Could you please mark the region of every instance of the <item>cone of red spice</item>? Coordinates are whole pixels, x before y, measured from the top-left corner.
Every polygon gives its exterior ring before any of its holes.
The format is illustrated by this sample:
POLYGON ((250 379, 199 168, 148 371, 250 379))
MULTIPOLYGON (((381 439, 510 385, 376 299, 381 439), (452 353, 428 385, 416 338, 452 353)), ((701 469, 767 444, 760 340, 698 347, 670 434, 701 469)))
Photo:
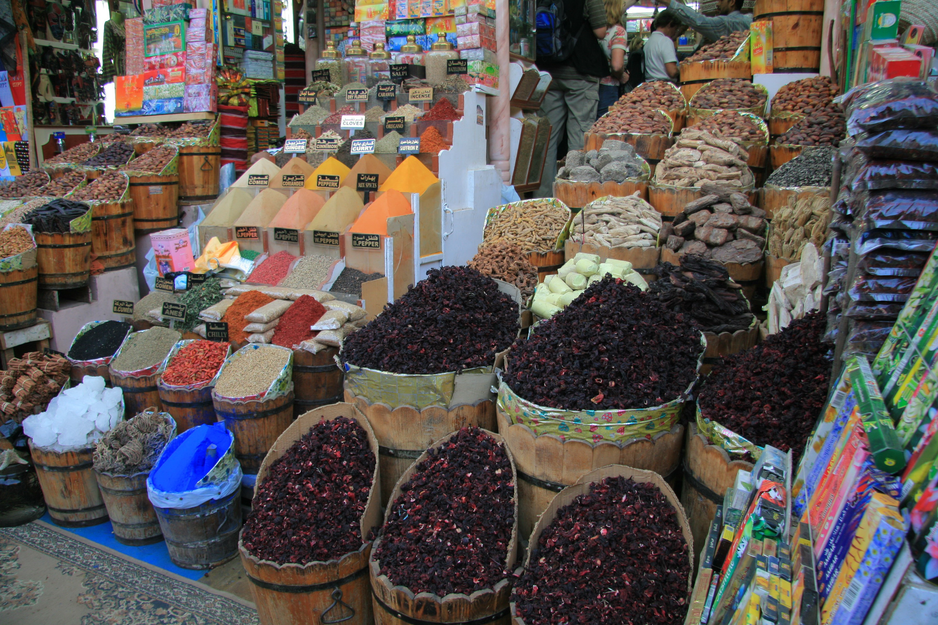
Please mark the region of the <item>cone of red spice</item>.
POLYGON ((235 343, 244 343, 249 335, 244 332, 244 328, 250 323, 245 318, 249 313, 275 300, 259 291, 249 291, 238 296, 222 317, 222 321, 228 323, 229 340, 235 343))
POLYGON ((292 264, 297 258, 285 251, 281 251, 269 257, 254 270, 247 279, 248 282, 259 284, 264 284, 275 286, 286 277, 292 264))
POLYGON ((161 377, 162 382, 168 385, 179 386, 188 386, 207 383, 216 375, 226 358, 229 343, 204 340, 196 340, 181 348, 174 356, 161 377))
POLYGON ((420 138, 420 149, 421 153, 438 154, 441 150, 445 150, 450 147, 436 128, 431 126, 424 131, 420 138))
POLYGON ((430 110, 420 118, 424 121, 430 120, 449 121, 455 121, 461 118, 461 114, 455 109, 448 98, 441 98, 430 110))
POLYGON ((326 311, 322 304, 309 295, 303 295, 294 302, 284 313, 281 317, 272 339, 273 344, 291 349, 302 342, 316 336, 318 332, 311 330, 310 326, 320 319, 326 311))

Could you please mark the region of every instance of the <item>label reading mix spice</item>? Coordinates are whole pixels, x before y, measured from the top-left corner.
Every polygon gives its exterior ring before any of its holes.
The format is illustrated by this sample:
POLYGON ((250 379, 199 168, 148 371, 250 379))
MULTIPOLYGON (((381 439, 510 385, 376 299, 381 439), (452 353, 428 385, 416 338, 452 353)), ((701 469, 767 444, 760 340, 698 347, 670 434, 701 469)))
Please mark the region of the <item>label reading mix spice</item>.
POLYGON ((377 191, 379 184, 379 174, 359 173, 361 174, 357 174, 356 190, 360 192, 364 192, 377 191))

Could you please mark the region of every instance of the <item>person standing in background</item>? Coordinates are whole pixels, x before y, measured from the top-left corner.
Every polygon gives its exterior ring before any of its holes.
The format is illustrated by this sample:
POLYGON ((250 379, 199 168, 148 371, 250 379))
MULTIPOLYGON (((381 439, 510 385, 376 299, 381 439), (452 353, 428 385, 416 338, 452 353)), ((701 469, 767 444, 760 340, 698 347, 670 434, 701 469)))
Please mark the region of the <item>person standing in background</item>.
POLYGON ((602 117, 618 99, 623 91, 623 87, 629 80, 629 74, 626 70, 628 45, 625 23, 625 11, 638 0, 604 0, 607 24, 607 31, 605 37, 600 42, 607 59, 610 64, 611 74, 601 79, 599 89, 599 101, 597 113, 597 118, 602 117))
POLYGON ((667 10, 672 12, 682 24, 701 35, 705 44, 713 43, 721 37, 742 30, 749 30, 752 22, 752 15, 741 13, 745 0, 717 0, 717 7, 718 15, 714 17, 708 17, 686 6, 685 0, 671 0, 669 4, 661 0, 656 0, 656 7, 667 4, 667 10))
POLYGON ((666 10, 656 16, 651 28, 652 32, 645 43, 644 48, 645 80, 650 81, 661 80, 677 83, 679 76, 678 62, 674 40, 686 29, 673 12, 666 10))
MULTIPOLYGON (((596 119, 600 79, 609 75, 609 66, 599 41, 606 36, 607 31, 605 11, 602 0, 558 0, 554 4, 562 4, 563 16, 563 32, 569 33, 575 39, 571 55, 561 62, 545 62, 541 57, 536 60, 537 68, 551 75, 552 81, 537 115, 549 119, 552 128, 540 188, 534 193, 534 197, 553 197, 552 188, 557 169, 558 147, 562 136, 567 137, 567 150, 581 150, 584 143, 584 135, 596 119)), ((541 33, 545 31, 538 23, 539 49, 541 33)))

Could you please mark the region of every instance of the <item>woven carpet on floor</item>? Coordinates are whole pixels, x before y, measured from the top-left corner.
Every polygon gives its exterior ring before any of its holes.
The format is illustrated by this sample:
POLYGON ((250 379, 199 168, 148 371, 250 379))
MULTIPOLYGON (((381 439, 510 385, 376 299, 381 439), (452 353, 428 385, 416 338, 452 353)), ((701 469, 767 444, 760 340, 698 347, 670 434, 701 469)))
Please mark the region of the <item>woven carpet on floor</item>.
POLYGON ((0 623, 23 625, 252 625, 259 623, 256 610, 248 603, 229 595, 122 556, 118 553, 62 531, 40 520, 21 527, 0 529, 0 623))

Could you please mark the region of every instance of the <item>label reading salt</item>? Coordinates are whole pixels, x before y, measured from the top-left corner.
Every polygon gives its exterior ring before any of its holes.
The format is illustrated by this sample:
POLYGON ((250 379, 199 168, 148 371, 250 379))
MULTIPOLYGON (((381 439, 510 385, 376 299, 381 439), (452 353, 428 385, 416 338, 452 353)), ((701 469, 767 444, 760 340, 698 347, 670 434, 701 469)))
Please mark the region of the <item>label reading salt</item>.
POLYGON ((317 175, 316 186, 325 189, 339 189, 340 177, 335 175, 317 175))
POLYGON ((228 340, 228 322, 209 322, 206 322, 206 338, 209 340, 227 342, 228 340))
POLYGON ((388 133, 392 131, 404 131, 406 121, 403 116, 385 117, 384 126, 385 133, 388 133))
POLYGON ((392 100, 396 98, 396 85, 382 85, 378 84, 376 90, 376 98, 380 100, 392 100))
POLYGON ((311 82, 330 82, 331 78, 330 70, 326 69, 322 70, 315 70, 311 71, 311 82))
POLYGON ((256 240, 260 239, 258 229, 256 226, 241 226, 239 227, 235 227, 235 234, 236 238, 241 239, 247 239, 256 240))
POLYGON ((365 88, 350 88, 346 90, 346 98, 345 98, 347 102, 366 102, 368 99, 368 90, 365 88))
POLYGON ((172 279, 164 277, 156 277, 155 282, 155 289, 158 290, 172 293, 174 290, 174 283, 172 279))
POLYGON ((413 102, 432 101, 433 97, 433 87, 427 87, 425 88, 412 88, 409 92, 409 101, 413 102))
POLYGON ((343 129, 363 129, 365 125, 365 115, 341 115, 340 128, 343 129))
POLYGON ((341 137, 321 137, 316 140, 315 149, 318 151, 325 151, 334 150, 338 148, 341 141, 341 137))
POLYGON ((284 174, 282 177, 282 186, 285 188, 302 188, 305 184, 305 176, 301 174, 284 174))
POLYGON ((350 154, 369 154, 374 153, 376 144, 376 139, 362 139, 356 140, 352 139, 350 154))
POLYGON ((357 173, 356 190, 360 192, 370 192, 378 190, 379 182, 379 174, 357 173))
POLYGON ((294 154, 307 152, 306 151, 308 139, 286 139, 284 146, 284 152, 294 154))
POLYGON ((183 321, 185 319, 187 311, 187 307, 186 305, 173 302, 164 302, 162 306, 161 313, 161 317, 183 321))
POLYGON ((340 246, 340 233, 337 231, 325 231, 313 230, 313 240, 315 244, 325 245, 329 246, 338 247, 340 246))
POLYGON ((293 243, 298 243, 299 239, 298 229, 274 228, 274 241, 293 243))
POLYGON ((411 138, 403 138, 400 140, 398 153, 402 155, 412 155, 419 154, 420 150, 420 137, 413 137, 411 138))
POLYGON ((449 59, 447 62, 447 75, 462 75, 468 73, 468 59, 449 59))
POLYGON ((376 249, 380 249, 380 235, 376 234, 366 234, 352 233, 352 247, 355 248, 376 249))
POLYGON ((269 185, 269 175, 265 174, 257 174, 253 175, 249 175, 248 180, 248 187, 259 187, 263 186, 265 187, 269 185))
POLYGON ((112 312, 115 314, 127 316, 132 316, 134 311, 134 302, 126 300, 118 300, 114 299, 112 303, 112 312))
POLYGON ((148 186, 148 194, 151 195, 162 195, 163 193, 163 187, 161 186, 148 186))
POLYGON ((409 74, 409 68, 407 64, 390 64, 389 67, 390 78, 393 80, 398 81, 408 78, 409 74))

